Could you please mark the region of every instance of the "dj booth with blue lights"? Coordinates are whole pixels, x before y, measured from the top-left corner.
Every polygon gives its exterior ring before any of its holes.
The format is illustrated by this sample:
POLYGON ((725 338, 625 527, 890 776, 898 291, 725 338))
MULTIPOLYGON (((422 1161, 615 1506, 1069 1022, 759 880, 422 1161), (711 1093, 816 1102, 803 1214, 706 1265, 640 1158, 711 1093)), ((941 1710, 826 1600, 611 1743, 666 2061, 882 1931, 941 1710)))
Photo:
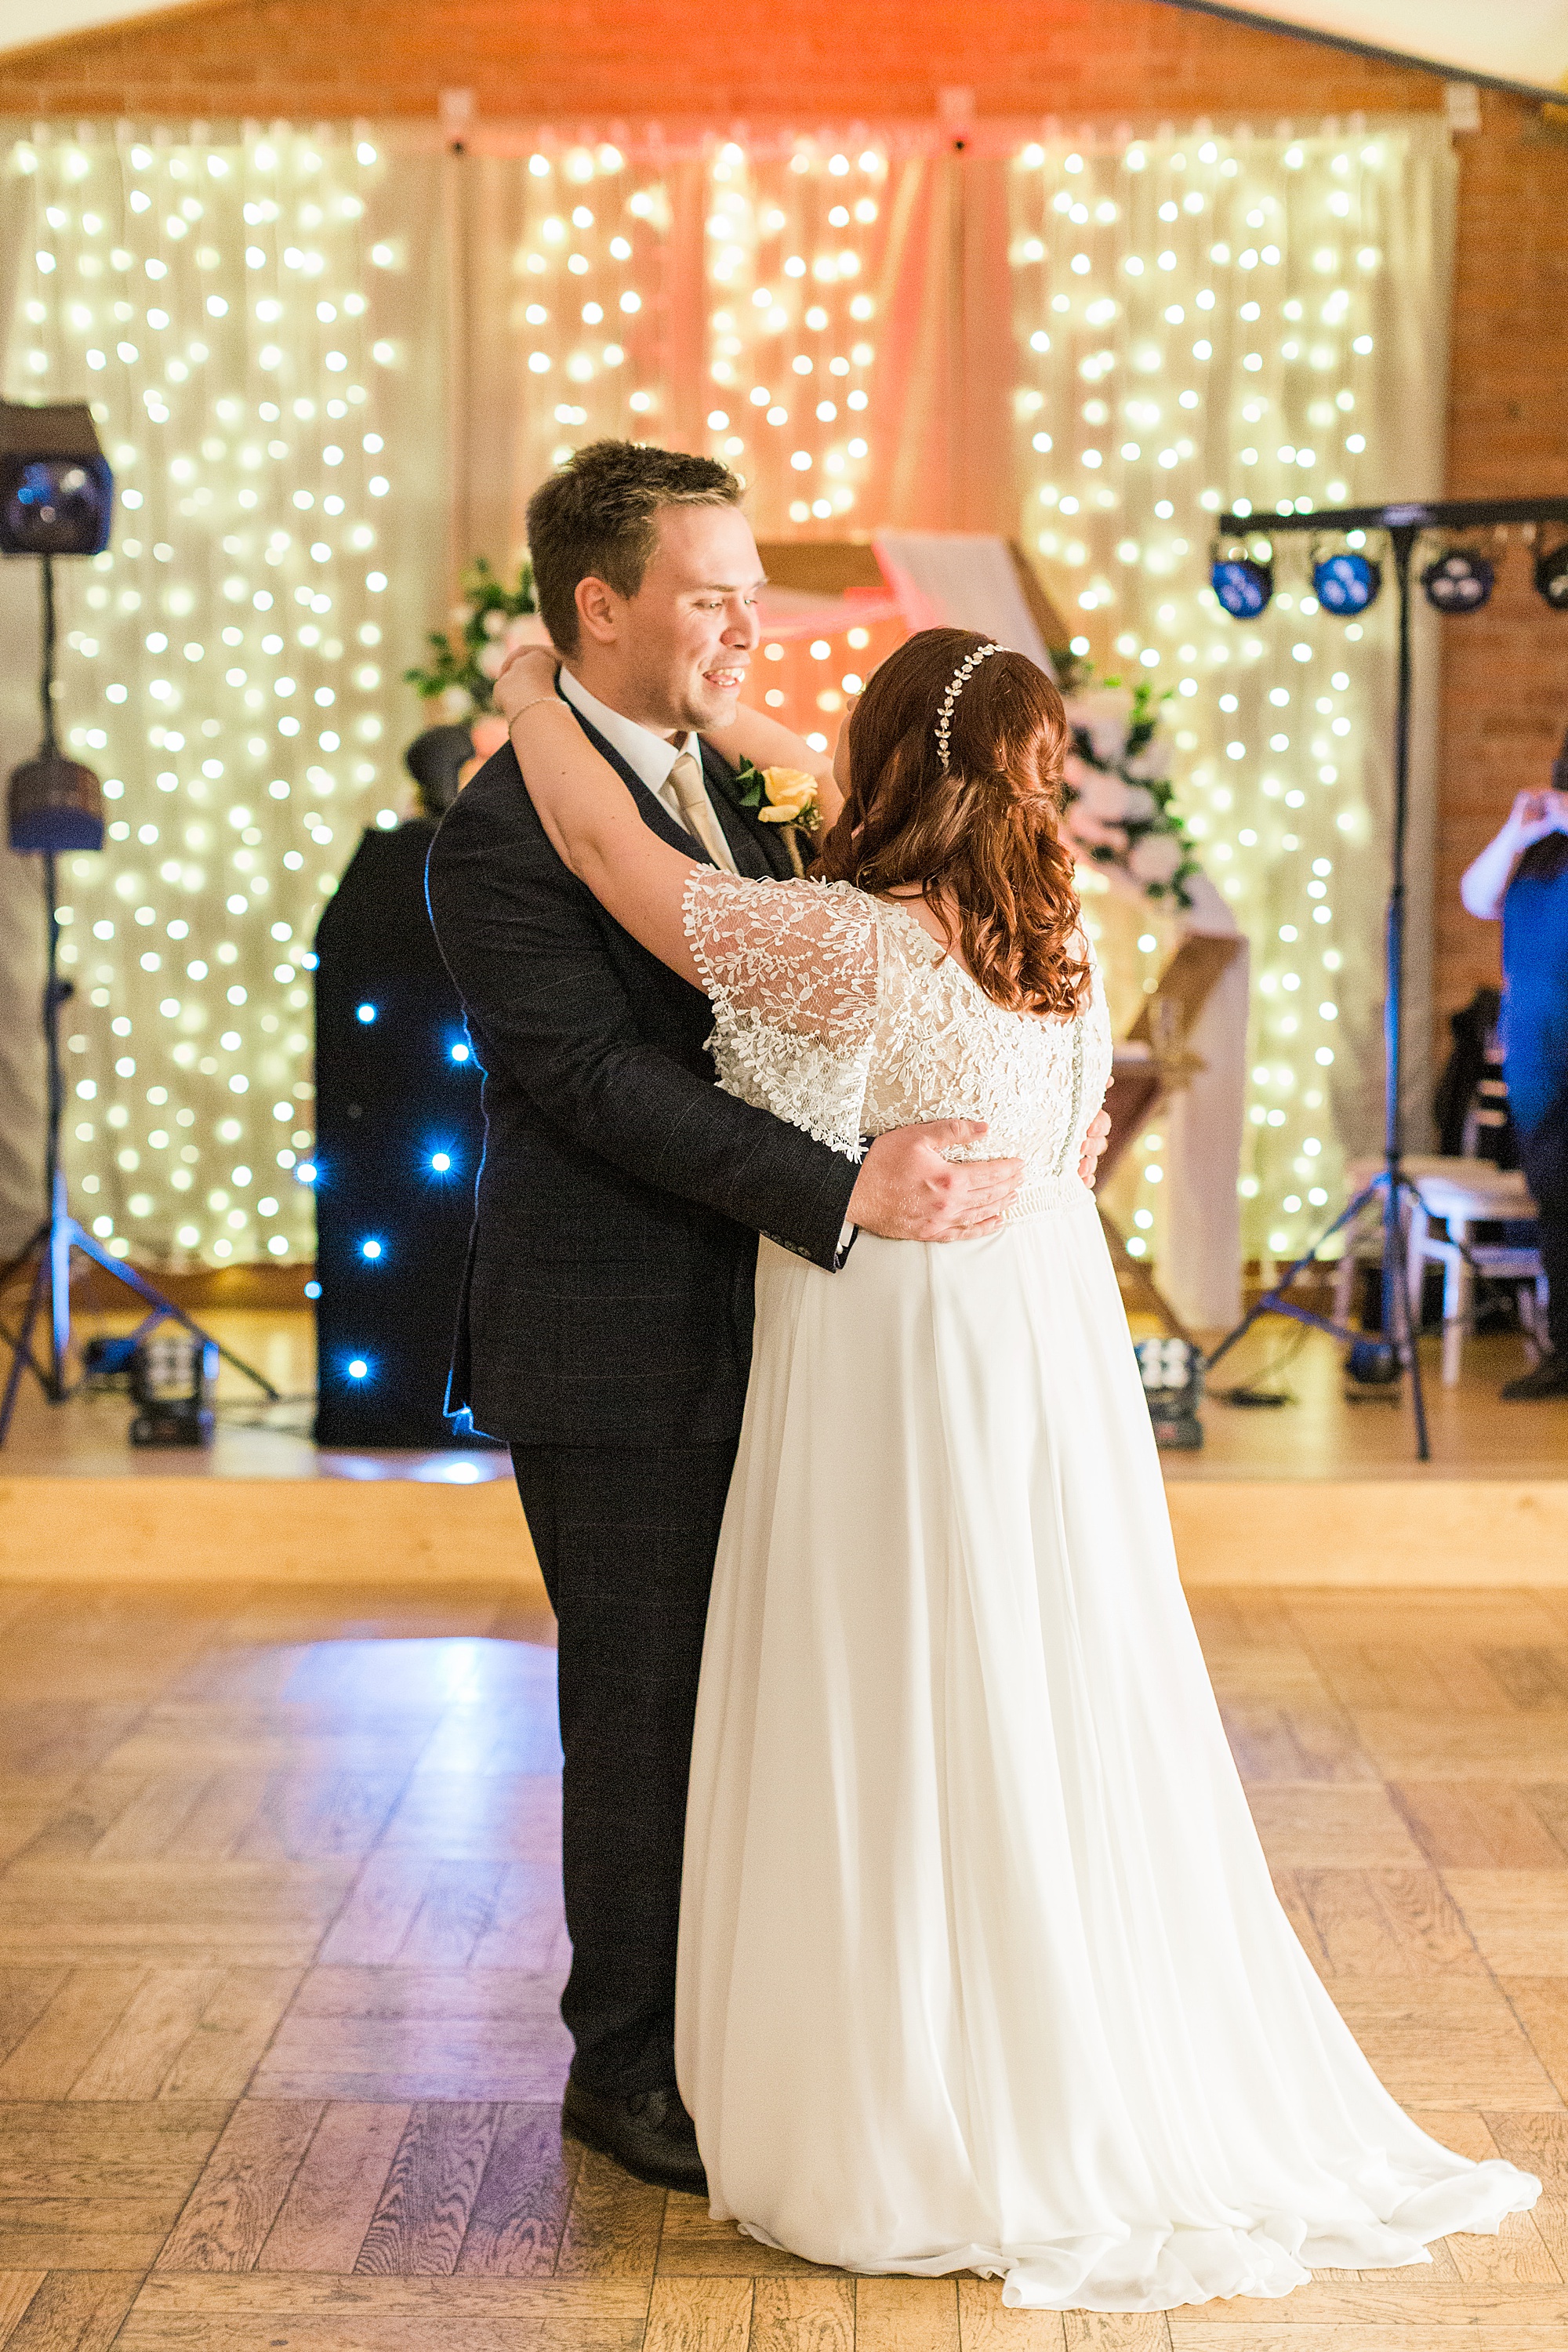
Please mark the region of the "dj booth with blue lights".
POLYGON ((335 1448, 436 1448, 476 1440, 443 1416, 447 1373, 483 1138, 479 1071, 464 1030, 461 1006, 439 954, 426 907, 424 868, 435 825, 416 818, 391 831, 367 830, 320 923, 315 940, 317 1128, 314 1163, 318 1360, 317 1443, 335 1448))

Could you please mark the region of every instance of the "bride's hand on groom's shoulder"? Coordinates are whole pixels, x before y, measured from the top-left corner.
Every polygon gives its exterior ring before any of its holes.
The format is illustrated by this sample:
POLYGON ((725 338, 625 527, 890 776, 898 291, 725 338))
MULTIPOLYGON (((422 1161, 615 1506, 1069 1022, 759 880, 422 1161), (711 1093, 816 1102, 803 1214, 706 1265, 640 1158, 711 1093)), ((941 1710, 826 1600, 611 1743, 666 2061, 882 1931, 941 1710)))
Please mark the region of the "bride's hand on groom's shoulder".
POLYGON ((553 691, 559 662, 555 652, 550 647, 526 644, 512 651, 494 682, 494 697, 498 708, 509 724, 529 701, 553 691))

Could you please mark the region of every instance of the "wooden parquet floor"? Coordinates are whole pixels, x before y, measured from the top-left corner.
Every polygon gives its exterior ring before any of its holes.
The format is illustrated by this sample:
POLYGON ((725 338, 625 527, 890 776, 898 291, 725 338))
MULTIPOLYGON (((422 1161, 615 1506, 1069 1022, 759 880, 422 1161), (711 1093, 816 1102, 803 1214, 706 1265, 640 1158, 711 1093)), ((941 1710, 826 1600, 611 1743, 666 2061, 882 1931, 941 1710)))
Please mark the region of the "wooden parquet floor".
POLYGON ((1497 2239, 1454 2238, 1416 2272, 1321 2274, 1291 2298, 1131 2318, 1005 2314, 991 2282, 848 2279, 771 2252, 559 2139, 557 2103, 568 2052, 554 2006, 564 1954, 557 1882, 558 1790, 549 1622, 494 1591, 413 1593, 230 1588, 0 1588, 0 2345, 14 2352, 1550 2352, 1568 2341, 1568 1593, 1200 1593, 1198 1623, 1260 1831, 1302 1942, 1389 2087, 1438 2136, 1476 2157, 1499 2151, 1545 2177, 1545 2200, 1497 2239))

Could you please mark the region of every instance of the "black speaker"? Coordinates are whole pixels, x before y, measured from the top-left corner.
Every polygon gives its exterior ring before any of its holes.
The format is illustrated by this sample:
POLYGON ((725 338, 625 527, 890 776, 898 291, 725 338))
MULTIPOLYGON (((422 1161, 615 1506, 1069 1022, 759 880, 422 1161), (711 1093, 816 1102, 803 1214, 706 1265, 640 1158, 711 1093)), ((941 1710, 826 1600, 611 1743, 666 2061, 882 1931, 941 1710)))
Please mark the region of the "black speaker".
POLYGON ((333 1448, 468 1448, 489 1442, 453 1427, 443 1408, 483 1139, 479 1072, 468 1042, 460 1002, 439 954, 425 902, 424 868, 435 825, 419 820, 390 831, 367 831, 316 931, 316 1136, 318 1444, 333 1448))

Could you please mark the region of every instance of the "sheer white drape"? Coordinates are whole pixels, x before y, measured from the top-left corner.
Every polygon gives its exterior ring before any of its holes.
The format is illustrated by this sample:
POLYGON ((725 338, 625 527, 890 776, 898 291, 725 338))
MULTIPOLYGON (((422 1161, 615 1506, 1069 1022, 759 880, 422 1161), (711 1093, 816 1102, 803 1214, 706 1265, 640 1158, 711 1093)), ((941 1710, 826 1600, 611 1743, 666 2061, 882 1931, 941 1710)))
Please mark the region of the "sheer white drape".
MULTIPOLYGON (((1244 1247, 1247 1255, 1293 1255, 1338 1190, 1344 1158, 1373 1147, 1381 1130, 1381 911, 1388 871, 1394 605, 1388 593, 1352 626, 1317 608, 1306 541, 1278 543, 1274 604, 1252 625, 1227 620, 1207 589, 1213 512, 1245 496, 1262 521, 1282 498, 1320 506, 1441 492, 1454 166, 1440 122, 1406 120, 1269 135, 1163 130, 1156 138, 1047 135, 1024 149, 1010 171, 1017 368, 1014 422, 1025 541, 1113 668, 1173 687, 1178 779, 1207 868, 1251 939, 1254 990, 1244 1247)), ((1419 1124, 1427 1118, 1434 698, 1429 662, 1420 675, 1408 979, 1409 1102, 1419 1124)), ((1157 1257, 1167 1185, 1142 1191, 1157 1257)))
MULTIPOLYGON (((106 778, 110 835, 103 852, 63 861, 67 967, 79 992, 68 1012, 66 1157, 79 1210, 115 1248, 163 1261, 313 1255, 310 1197, 277 1155, 305 1158, 311 1135, 310 989, 299 959, 363 825, 402 801, 399 753, 417 718, 399 675, 443 600, 447 476, 444 425, 445 291, 436 161, 354 129, 141 135, 122 124, 9 139, 3 184, 21 234, 5 372, 10 397, 89 398, 121 492, 110 551, 59 566, 62 740, 106 778)), ((6 1116, 7 1141, 29 1132, 25 1118, 6 1116)))
POLYGON ((945 522, 963 356, 952 337, 961 313, 951 240, 959 215, 931 139, 867 130, 703 138, 676 149, 656 141, 631 150, 539 127, 522 134, 482 129, 466 155, 447 162, 447 205, 459 265, 457 438, 462 546, 522 551, 525 499, 562 451, 605 433, 663 440, 720 457, 747 478, 750 513, 761 537, 837 538, 889 522, 945 522))
MULTIPOLYGON (((43 1212, 44 1065, 39 1019, 45 954, 40 860, 0 849, 0 1260, 13 1256, 28 1239, 43 1212)), ((38 583, 35 564, 15 562, 0 563, 0 636, 8 655, 0 677, 0 775, 33 753, 40 740, 37 679, 39 652, 38 583)), ((25 182, 0 173, 0 320, 10 319, 30 204, 25 182)))
POLYGON ((526 552, 525 509, 530 494, 570 450, 599 437, 622 436, 699 446, 708 406, 690 359, 703 336, 700 273, 703 171, 698 157, 654 152, 630 157, 609 141, 568 140, 552 126, 537 126, 505 147, 445 157, 441 166, 454 281, 451 409, 454 457, 453 570, 480 552, 515 563, 526 552))

